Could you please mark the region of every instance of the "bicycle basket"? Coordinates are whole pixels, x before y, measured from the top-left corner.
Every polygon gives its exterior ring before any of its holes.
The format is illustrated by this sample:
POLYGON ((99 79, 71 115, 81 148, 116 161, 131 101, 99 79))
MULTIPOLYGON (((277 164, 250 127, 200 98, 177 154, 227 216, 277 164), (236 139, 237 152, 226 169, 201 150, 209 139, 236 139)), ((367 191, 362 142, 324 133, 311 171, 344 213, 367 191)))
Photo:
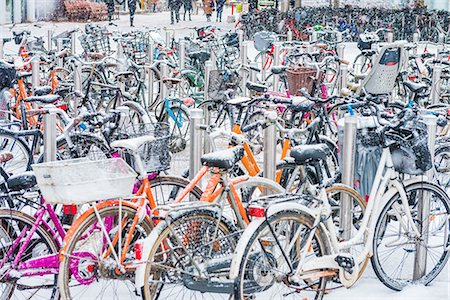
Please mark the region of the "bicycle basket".
POLYGON ((273 43, 277 41, 277 36, 275 33, 267 31, 260 31, 255 34, 253 38, 254 42, 254 46, 256 50, 260 52, 265 52, 272 48, 273 43))
POLYGON ((116 158, 94 161, 84 158, 79 159, 75 159, 36 164, 32 166, 39 187, 45 200, 50 203, 61 204, 76 204, 78 205, 96 201, 131 196, 136 179, 137 174, 132 169, 125 161, 120 158, 116 158))
POLYGON ((299 89, 306 88, 309 94, 311 94, 314 82, 317 72, 314 68, 301 67, 295 68, 289 68, 286 73, 289 90, 291 94, 295 95, 299 95, 299 89))
POLYGON ((412 175, 422 175, 432 167, 432 161, 427 142, 428 135, 426 129, 414 129, 412 134, 410 130, 405 131, 399 130, 401 131, 389 132, 385 134, 388 141, 393 142, 390 147, 394 168, 397 172, 412 175))
POLYGON ((240 78, 239 76, 226 70, 212 70, 209 77, 208 92, 209 99, 216 100, 227 100, 226 94, 231 90, 234 90, 229 96, 232 98, 236 92, 240 78))
MULTIPOLYGON (((134 124, 126 128, 121 132, 120 137, 122 139, 134 138, 149 135, 155 137, 155 140, 144 144, 138 149, 139 154, 144 166, 145 170, 150 173, 166 170, 170 168, 171 157, 169 152, 170 134, 170 128, 168 123, 156 123, 154 124, 134 124)), ((134 160, 131 159, 130 153, 124 153, 125 160, 134 167, 134 160)))

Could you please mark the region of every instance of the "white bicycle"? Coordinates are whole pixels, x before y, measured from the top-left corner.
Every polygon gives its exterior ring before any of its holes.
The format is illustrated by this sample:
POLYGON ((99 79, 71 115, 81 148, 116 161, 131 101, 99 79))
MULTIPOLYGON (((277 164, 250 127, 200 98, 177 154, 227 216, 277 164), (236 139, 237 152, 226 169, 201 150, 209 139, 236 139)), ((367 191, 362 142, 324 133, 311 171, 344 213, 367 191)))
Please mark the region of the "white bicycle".
POLYGON ((418 157, 416 161, 403 161, 398 159, 399 147, 406 147, 416 140, 425 137, 414 130, 408 131, 403 128, 407 121, 411 121, 411 110, 406 110, 398 119, 395 125, 381 119, 378 112, 378 119, 383 125, 379 135, 383 137, 383 151, 371 192, 369 202, 359 227, 353 228, 352 237, 348 240, 342 240, 331 215, 331 206, 323 188, 313 208, 304 206, 304 195, 283 195, 262 198, 249 206, 254 218, 242 235, 235 249, 229 277, 234 281, 234 299, 247 299, 258 292, 265 299, 286 298, 299 299, 299 296, 310 299, 322 299, 327 289, 327 283, 338 283, 348 288, 353 285, 360 276, 360 271, 367 259, 371 257, 373 269, 380 280, 388 287, 395 290, 400 290, 408 283, 428 284, 441 272, 449 257, 450 244, 449 237, 450 199, 439 186, 429 182, 425 176, 415 176, 405 179, 401 171, 411 174, 415 171, 422 174, 431 167, 431 158, 426 145, 421 147, 414 146, 414 151, 418 157), (399 138, 398 142, 387 141, 386 136, 399 138), (411 165, 415 167, 420 170, 412 170, 411 165))

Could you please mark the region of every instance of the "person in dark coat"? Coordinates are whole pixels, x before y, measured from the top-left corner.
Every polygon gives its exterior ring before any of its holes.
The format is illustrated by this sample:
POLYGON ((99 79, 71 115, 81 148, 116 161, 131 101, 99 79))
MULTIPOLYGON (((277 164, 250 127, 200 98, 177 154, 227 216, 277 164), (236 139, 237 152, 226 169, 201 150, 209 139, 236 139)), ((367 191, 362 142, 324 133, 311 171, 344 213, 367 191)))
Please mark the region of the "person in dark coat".
POLYGON ((137 0, 128 0, 128 6, 130 14, 130 26, 133 27, 134 27, 134 17, 136 9, 136 4, 137 0))
POLYGON ((113 25, 112 20, 114 13, 115 9, 115 5, 114 0, 105 0, 107 7, 108 15, 109 25, 113 25))
POLYGON ((225 0, 217 0, 216 5, 216 22, 222 22, 222 15, 225 3, 225 0))
POLYGON ((175 20, 178 24, 180 18, 179 16, 179 12, 181 5, 181 0, 169 0, 168 3, 168 5, 170 9, 171 20, 171 24, 175 24, 174 23, 175 20))
POLYGON ((186 12, 188 12, 189 17, 189 21, 191 21, 192 2, 192 0, 183 0, 184 13, 183 17, 183 21, 185 21, 186 16, 186 12))

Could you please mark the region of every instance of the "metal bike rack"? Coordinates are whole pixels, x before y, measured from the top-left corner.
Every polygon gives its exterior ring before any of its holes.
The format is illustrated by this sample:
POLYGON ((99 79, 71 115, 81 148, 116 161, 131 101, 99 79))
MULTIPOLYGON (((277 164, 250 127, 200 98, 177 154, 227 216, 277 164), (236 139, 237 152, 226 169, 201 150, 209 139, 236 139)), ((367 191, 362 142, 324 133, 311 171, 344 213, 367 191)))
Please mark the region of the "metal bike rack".
POLYGON ((291 30, 288 30, 287 35, 287 40, 288 42, 292 41, 293 37, 293 34, 291 30))
POLYGON ((238 30, 237 32, 238 36, 239 46, 242 53, 242 48, 244 41, 244 32, 242 30, 238 30))
POLYGON ((31 64, 32 66, 32 85, 33 89, 34 89, 40 86, 40 61, 38 57, 34 57, 31 64))
POLYGON ((153 40, 150 40, 149 42, 147 56, 147 61, 151 64, 153 62, 155 54, 154 52, 155 46, 153 42, 153 40))
POLYGON ((343 40, 343 36, 342 32, 338 32, 336 35, 336 42, 341 43, 343 40))
MULTIPOLYGON (((342 183, 351 187, 353 187, 355 163, 356 145, 357 116, 346 116, 344 122, 344 134, 342 152, 342 183)), ((349 240, 351 236, 352 222, 352 201, 348 195, 343 195, 340 204, 340 228, 341 238, 345 240, 349 240)))
MULTIPOLYGON (((82 88, 82 77, 81 79, 82 68, 81 64, 79 61, 75 61, 75 66, 73 74, 74 88, 74 92, 82 93, 83 89, 82 88)), ((74 98, 74 105, 75 115, 78 115, 78 98, 76 95, 74 98)))
POLYGON ((186 41, 181 39, 179 42, 179 60, 180 68, 183 69, 185 68, 185 63, 186 59, 185 54, 186 56, 186 41))
POLYGON ((444 34, 440 32, 438 34, 438 43, 440 44, 444 44, 445 40, 445 34, 444 34))
MULTIPOLYGON (((279 43, 275 43, 274 46, 273 63, 273 67, 277 67, 280 66, 280 56, 281 44, 279 43)), ((275 91, 277 91, 276 85, 277 86, 279 80, 278 75, 274 74, 273 75, 273 84, 272 89, 275 91)))
MULTIPOLYGON (((62 38, 58 38, 57 41, 57 52, 59 53, 63 50, 64 46, 63 45, 64 39, 62 38)), ((57 59, 58 65, 58 67, 62 68, 63 66, 63 59, 64 58, 60 57, 57 59)))
POLYGON ((265 118, 273 122, 268 126, 264 130, 264 143, 263 141, 264 153, 263 155, 264 159, 263 167, 264 173, 264 177, 272 180, 276 180, 276 150, 277 132, 275 122, 277 118, 277 113, 274 111, 266 111, 265 114, 265 118))
MULTIPOLYGON (((345 46, 344 44, 338 44, 336 50, 336 52, 339 58, 343 59, 344 58, 345 46)), ((340 34, 342 35, 342 33, 340 34)), ((342 38, 342 36, 340 37, 342 38)))
POLYGON ((388 43, 393 43, 394 41, 394 33, 392 32, 387 32, 386 37, 387 44, 388 43))
POLYGON ((317 32, 313 30, 310 37, 310 41, 312 42, 316 42, 317 40, 317 32))
POLYGON ((43 119, 44 125, 43 139, 44 145, 44 162, 56 161, 56 139, 57 135, 56 124, 56 107, 52 104, 48 104, 43 107, 49 112, 44 115, 43 119))
POLYGON ((117 44, 117 61, 118 59, 117 70, 118 72, 122 72, 126 71, 126 60, 123 48, 121 43, 119 41, 117 44))
POLYGON ((266 53, 262 53, 261 58, 262 62, 261 60, 261 80, 264 81, 265 81, 266 76, 265 63, 267 58, 267 54, 266 53))
POLYGON ((53 30, 49 29, 47 32, 47 50, 49 51, 53 49, 52 38, 53 40, 53 30))
MULTIPOLYGON (((205 62, 205 73, 204 94, 204 101, 209 100, 208 92, 211 72, 214 68, 214 66, 213 62, 209 60, 205 62)), ((204 123, 208 125, 210 124, 211 120, 211 113, 208 108, 203 111, 204 113, 204 123)), ((210 140, 206 138, 205 137, 204 144, 204 153, 209 153, 211 150, 210 140)))
MULTIPOLYGON (((258 68, 258 66, 257 62, 251 62, 250 65, 250 74, 249 78, 251 82, 256 82, 257 80, 257 71, 253 70, 258 68)), ((246 86, 243 87, 244 95, 245 96, 250 96, 250 90, 248 90, 246 86)))
POLYGON ((76 40, 77 36, 76 32, 73 32, 71 35, 71 52, 72 54, 76 54, 76 40))
POLYGON ((340 66, 340 75, 338 83, 338 91, 337 91, 339 95, 342 95, 342 91, 347 88, 348 72, 348 66, 345 64, 341 63, 340 66))
MULTIPOLYGON (((154 91, 153 90, 154 77, 154 73, 151 69, 149 64, 146 64, 145 67, 145 73, 147 77, 147 104, 149 104, 152 102, 153 98, 154 91)), ((148 107, 144 108, 147 109, 147 108, 148 107)))
MULTIPOLYGON (((241 64, 245 66, 246 64, 247 66, 247 56, 248 44, 247 42, 243 42, 241 46, 240 52, 240 56, 241 64)), ((248 73, 247 75, 246 72, 245 67, 241 68, 240 73, 241 79, 242 77, 241 84, 242 84, 241 89, 243 92, 245 96, 246 94, 246 86, 248 73)))
POLYGON ((166 47, 170 47, 170 44, 172 36, 170 31, 168 30, 166 30, 165 33, 165 37, 166 47))
MULTIPOLYGON (((421 234, 422 240, 416 243, 416 248, 414 264, 413 276, 413 280, 417 280, 421 278, 426 274, 427 254, 427 250, 426 246, 423 246, 428 244, 429 214, 430 212, 430 196, 428 192, 424 192, 423 201, 418 201, 418 221, 419 230, 421 234)), ((428 145, 431 155, 433 162, 434 160, 434 155, 436 135, 437 125, 437 117, 432 115, 424 115, 423 118, 425 125, 426 123, 428 134, 428 145)), ((433 168, 427 172, 427 176, 430 181, 433 176, 433 168)))
POLYGON ((202 145, 202 132, 199 128, 199 125, 201 125, 203 120, 203 109, 193 108, 190 111, 190 155, 189 176, 191 180, 197 174, 201 167, 202 145))
POLYGON ((433 68, 432 80, 431 89, 431 102, 432 104, 436 104, 439 103, 439 96, 441 80, 440 79, 442 71, 442 66, 440 65, 435 65, 433 68))
POLYGON ((413 32, 413 43, 418 43, 419 41, 419 33, 415 32, 414 34, 413 32))
MULTIPOLYGON (((161 76, 160 80, 162 81, 163 79, 164 78, 169 76, 169 71, 168 66, 165 62, 161 62, 160 64, 161 76)), ((160 95, 160 100, 163 101, 169 96, 166 84, 163 83, 161 88, 160 95)))

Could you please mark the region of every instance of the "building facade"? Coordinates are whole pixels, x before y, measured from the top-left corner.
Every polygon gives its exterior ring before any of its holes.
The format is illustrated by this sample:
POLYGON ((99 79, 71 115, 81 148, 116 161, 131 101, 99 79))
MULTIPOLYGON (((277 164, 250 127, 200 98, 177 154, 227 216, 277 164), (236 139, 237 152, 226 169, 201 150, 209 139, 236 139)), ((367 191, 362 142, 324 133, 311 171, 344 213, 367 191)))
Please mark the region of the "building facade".
POLYGON ((20 23, 25 22, 34 22, 37 20, 47 20, 52 18, 58 6, 63 0, 0 0, 0 24, 20 23))

